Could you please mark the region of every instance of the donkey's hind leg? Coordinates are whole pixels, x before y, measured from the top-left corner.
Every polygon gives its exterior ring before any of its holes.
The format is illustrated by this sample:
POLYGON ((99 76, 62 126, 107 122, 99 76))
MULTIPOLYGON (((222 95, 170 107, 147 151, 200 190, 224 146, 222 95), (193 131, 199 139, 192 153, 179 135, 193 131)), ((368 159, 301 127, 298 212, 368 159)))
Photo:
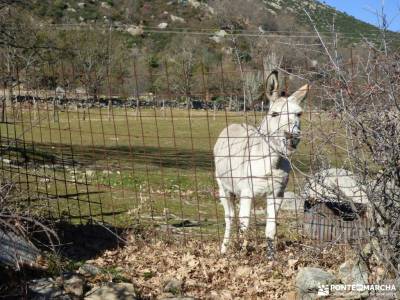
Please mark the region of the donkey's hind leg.
POLYGON ((231 194, 227 191, 226 191, 222 185, 222 184, 218 178, 217 177, 217 181, 219 188, 219 196, 221 204, 223 205, 225 218, 225 231, 222 244, 221 247, 221 254, 226 253, 227 249, 230 239, 232 225, 232 221, 234 216, 234 206, 231 198, 231 194))

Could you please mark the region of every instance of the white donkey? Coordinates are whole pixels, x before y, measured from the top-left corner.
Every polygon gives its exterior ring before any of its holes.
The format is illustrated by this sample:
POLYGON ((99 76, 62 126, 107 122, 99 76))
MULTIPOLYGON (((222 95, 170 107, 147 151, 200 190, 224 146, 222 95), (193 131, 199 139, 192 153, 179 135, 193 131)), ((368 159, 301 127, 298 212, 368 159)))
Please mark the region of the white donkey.
POLYGON ((288 176, 291 169, 288 159, 295 150, 300 140, 300 119, 302 112, 301 104, 307 94, 309 88, 306 84, 289 97, 279 97, 279 90, 278 71, 273 71, 268 77, 266 83, 267 98, 270 102, 270 109, 258 128, 244 124, 231 124, 221 132, 214 147, 214 154, 216 173, 216 179, 218 183, 220 200, 225 212, 225 233, 220 253, 225 253, 230 239, 232 220, 235 214, 234 203, 230 196, 236 196, 240 198, 239 220, 241 232, 245 231, 249 225, 252 203, 252 199, 257 196, 266 196, 266 207, 267 220, 266 224, 267 252, 268 257, 272 258, 274 254, 274 240, 276 233, 276 217, 281 199, 276 199, 282 197, 288 182, 288 176))

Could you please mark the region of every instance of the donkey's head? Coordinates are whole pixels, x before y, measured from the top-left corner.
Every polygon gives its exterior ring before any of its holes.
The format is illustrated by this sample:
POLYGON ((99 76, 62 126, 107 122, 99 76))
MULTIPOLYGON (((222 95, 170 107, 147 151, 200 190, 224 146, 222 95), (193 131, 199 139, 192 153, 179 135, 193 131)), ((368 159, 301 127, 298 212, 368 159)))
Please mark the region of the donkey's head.
POLYGON ((289 155, 296 150, 300 140, 300 119, 302 114, 302 110, 301 106, 304 99, 306 98, 309 88, 307 84, 303 86, 289 97, 279 95, 279 89, 278 72, 274 70, 268 77, 266 83, 266 96, 270 102, 269 108, 268 112, 261 125, 261 129, 268 138, 275 150, 284 155, 289 155))

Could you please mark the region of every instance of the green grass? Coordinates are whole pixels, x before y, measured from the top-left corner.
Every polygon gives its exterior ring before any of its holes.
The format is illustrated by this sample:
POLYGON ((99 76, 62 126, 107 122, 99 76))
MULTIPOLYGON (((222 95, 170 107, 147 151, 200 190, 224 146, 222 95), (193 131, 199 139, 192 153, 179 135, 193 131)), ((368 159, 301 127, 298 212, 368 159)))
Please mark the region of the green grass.
MULTIPOLYGON (((3 158, 23 162, 18 166, 2 163, 3 177, 11 177, 29 191, 31 202, 49 208, 49 215, 68 219, 73 222, 85 222, 90 218, 120 226, 131 226, 135 224, 176 224, 176 231, 186 231, 214 233, 223 225, 223 210, 216 200, 217 192, 213 168, 212 148, 220 131, 228 124, 245 122, 253 124, 261 122, 261 114, 250 112, 246 115, 234 112, 230 113, 218 112, 214 120, 212 112, 179 110, 165 111, 147 109, 136 115, 134 110, 114 109, 112 116, 109 120, 106 109, 92 109, 85 112, 72 110, 59 112, 59 122, 52 122, 53 113, 42 109, 37 116, 25 109, 18 120, 11 110, 7 115, 9 123, 0 126, 3 147, 7 149, 3 158), (186 219, 197 221, 204 226, 181 229, 178 224, 186 219), (18 138, 17 143, 8 146, 8 139, 12 141, 18 138), (24 151, 28 160, 27 165, 22 155, 24 151)), ((302 173, 309 173, 312 166, 312 153, 323 146, 330 137, 336 137, 338 144, 344 144, 344 138, 339 138, 340 128, 336 121, 332 121, 327 114, 303 114, 303 133, 314 138, 304 138, 292 161, 299 170, 292 174, 288 190, 297 191, 303 179, 302 173), (323 136, 320 129, 326 132, 323 136)), ((333 165, 341 165, 344 160, 343 152, 326 146, 321 148, 333 165)))

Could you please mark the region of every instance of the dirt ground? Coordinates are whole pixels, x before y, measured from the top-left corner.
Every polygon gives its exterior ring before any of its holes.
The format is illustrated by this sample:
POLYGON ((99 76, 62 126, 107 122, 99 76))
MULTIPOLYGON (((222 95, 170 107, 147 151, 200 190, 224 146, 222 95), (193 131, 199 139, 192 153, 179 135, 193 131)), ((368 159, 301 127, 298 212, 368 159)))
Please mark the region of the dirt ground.
MULTIPOLYGON (((296 299, 296 290, 294 280, 298 269, 303 266, 311 266, 322 267, 326 270, 333 270, 346 259, 346 254, 350 255, 344 248, 327 246, 323 248, 298 243, 294 244, 288 241, 281 241, 278 245, 278 249, 275 262, 266 260, 265 248, 260 245, 248 245, 241 249, 234 244, 229 254, 223 256, 219 254, 219 246, 217 241, 208 241, 190 240, 185 243, 178 242, 146 241, 133 236, 129 236, 127 245, 119 249, 105 252, 99 257, 89 262, 101 268, 107 267, 113 269, 114 275, 119 272, 119 278, 134 284, 143 298, 148 299, 161 299, 167 296, 183 295, 201 299, 296 299), (182 283, 182 287, 168 293, 165 292, 165 285, 172 280, 176 280, 182 283)), ((94 278, 94 281, 103 281, 108 279, 103 277, 94 278)))

